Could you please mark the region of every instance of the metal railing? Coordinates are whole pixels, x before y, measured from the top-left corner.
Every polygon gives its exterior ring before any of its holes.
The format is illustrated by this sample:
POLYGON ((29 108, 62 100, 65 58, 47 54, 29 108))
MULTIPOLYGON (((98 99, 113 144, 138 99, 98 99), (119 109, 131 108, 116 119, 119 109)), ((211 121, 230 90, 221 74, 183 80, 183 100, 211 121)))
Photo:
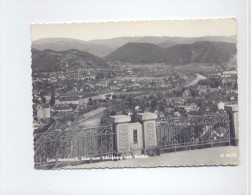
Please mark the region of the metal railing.
POLYGON ((224 114, 214 114, 216 115, 198 116, 192 116, 184 118, 164 118, 160 120, 156 121, 156 125, 158 148, 163 152, 168 152, 182 150, 187 150, 210 147, 226 145, 230 145, 230 133, 229 120, 228 115, 224 114))
MULTIPOLYGON (((97 157, 117 155, 115 144, 115 132, 112 126, 101 126, 97 127, 78 130, 55 132, 50 132, 39 134, 34 134, 35 168, 40 169, 48 169, 59 168, 66 165, 75 165, 78 163, 82 164, 84 161, 78 162, 83 157, 97 157), (70 162, 66 160, 70 158, 70 162)), ((157 149, 162 152, 168 152, 184 150, 188 150, 211 147, 230 145, 230 133, 229 118, 227 114, 214 114, 216 115, 198 116, 191 116, 184 118, 164 118, 156 120, 157 149)))
POLYGON ((69 165, 77 162, 83 157, 92 157, 109 155, 113 155, 114 149, 114 134, 112 126, 100 126, 98 127, 78 130, 70 131, 54 132, 38 134, 34 134, 35 168, 40 169, 50 169, 59 167, 65 165, 69 165))

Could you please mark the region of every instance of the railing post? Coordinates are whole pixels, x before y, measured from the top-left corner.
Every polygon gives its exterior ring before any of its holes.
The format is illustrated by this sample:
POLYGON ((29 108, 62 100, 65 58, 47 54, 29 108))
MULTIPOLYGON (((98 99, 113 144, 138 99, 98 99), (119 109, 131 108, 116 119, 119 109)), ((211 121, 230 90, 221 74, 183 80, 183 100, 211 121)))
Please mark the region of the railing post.
POLYGON ((144 112, 146 113, 138 113, 137 116, 140 121, 143 125, 143 145, 144 149, 152 148, 157 146, 157 139, 156 124, 155 120, 158 118, 157 114, 148 112, 144 112))
POLYGON ((127 123, 131 122, 131 118, 130 116, 122 115, 116 115, 114 116, 110 116, 110 118, 112 118, 114 126, 115 126, 115 143, 116 149, 119 154, 126 155, 130 152, 129 133, 129 124, 127 123))
POLYGON ((229 116, 230 134, 230 144, 234 146, 238 146, 239 138, 239 130, 238 113, 238 105, 228 105, 223 108, 227 111, 227 112, 229 116))

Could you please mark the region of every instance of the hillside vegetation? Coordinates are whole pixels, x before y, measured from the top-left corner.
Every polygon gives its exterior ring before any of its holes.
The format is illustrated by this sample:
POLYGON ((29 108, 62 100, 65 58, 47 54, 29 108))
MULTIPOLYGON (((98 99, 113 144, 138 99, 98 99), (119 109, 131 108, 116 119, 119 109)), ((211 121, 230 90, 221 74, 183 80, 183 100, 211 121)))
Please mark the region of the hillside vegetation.
POLYGON ((98 68, 108 67, 107 63, 103 60, 87 52, 76 50, 58 51, 46 50, 40 51, 36 49, 32 49, 32 69, 35 71, 56 71, 64 69, 88 68, 98 68))
POLYGON ((191 44, 183 44, 177 45, 167 48, 163 48, 154 44, 144 43, 128 43, 119 48, 115 51, 103 58, 107 61, 118 61, 130 63, 164 63, 172 65, 183 65, 191 63, 205 63, 218 64, 227 63, 230 59, 236 52, 236 46, 234 43, 216 42, 203 41, 199 41, 191 44))

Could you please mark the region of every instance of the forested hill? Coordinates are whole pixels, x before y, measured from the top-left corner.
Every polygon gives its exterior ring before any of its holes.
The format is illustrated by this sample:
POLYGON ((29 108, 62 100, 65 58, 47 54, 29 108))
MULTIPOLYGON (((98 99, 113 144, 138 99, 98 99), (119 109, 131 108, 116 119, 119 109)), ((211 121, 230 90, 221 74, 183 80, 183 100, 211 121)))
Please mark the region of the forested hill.
POLYGON ((87 52, 76 50, 59 51, 45 50, 41 51, 36 49, 32 49, 32 69, 35 71, 55 71, 63 69, 84 68, 101 68, 108 67, 108 64, 103 60, 87 52))
POLYGON ((236 43, 216 42, 203 41, 199 41, 191 44, 181 44, 177 45, 167 48, 163 48, 154 44, 144 43, 128 43, 119 48, 115 51, 105 57, 104 60, 109 61, 118 61, 132 63, 157 63, 162 62, 173 65, 183 65, 191 63, 207 63, 218 64, 227 63, 232 56, 236 53, 236 43))

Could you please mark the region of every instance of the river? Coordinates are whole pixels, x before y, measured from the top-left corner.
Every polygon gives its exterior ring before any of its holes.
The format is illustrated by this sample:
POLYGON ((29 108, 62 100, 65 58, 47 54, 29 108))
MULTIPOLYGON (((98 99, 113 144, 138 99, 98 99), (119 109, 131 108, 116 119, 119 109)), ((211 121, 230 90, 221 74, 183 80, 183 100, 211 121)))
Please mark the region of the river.
POLYGON ((187 84, 186 83, 186 87, 192 86, 196 84, 201 80, 203 80, 207 78, 208 77, 206 77, 203 75, 196 73, 196 78, 187 84))
POLYGON ((69 127, 70 130, 77 130, 87 128, 95 127, 100 126, 101 119, 103 115, 103 113, 106 108, 102 108, 104 107, 100 108, 99 108, 88 113, 85 113, 83 117, 78 118, 76 121, 72 122, 70 126, 69 127))

